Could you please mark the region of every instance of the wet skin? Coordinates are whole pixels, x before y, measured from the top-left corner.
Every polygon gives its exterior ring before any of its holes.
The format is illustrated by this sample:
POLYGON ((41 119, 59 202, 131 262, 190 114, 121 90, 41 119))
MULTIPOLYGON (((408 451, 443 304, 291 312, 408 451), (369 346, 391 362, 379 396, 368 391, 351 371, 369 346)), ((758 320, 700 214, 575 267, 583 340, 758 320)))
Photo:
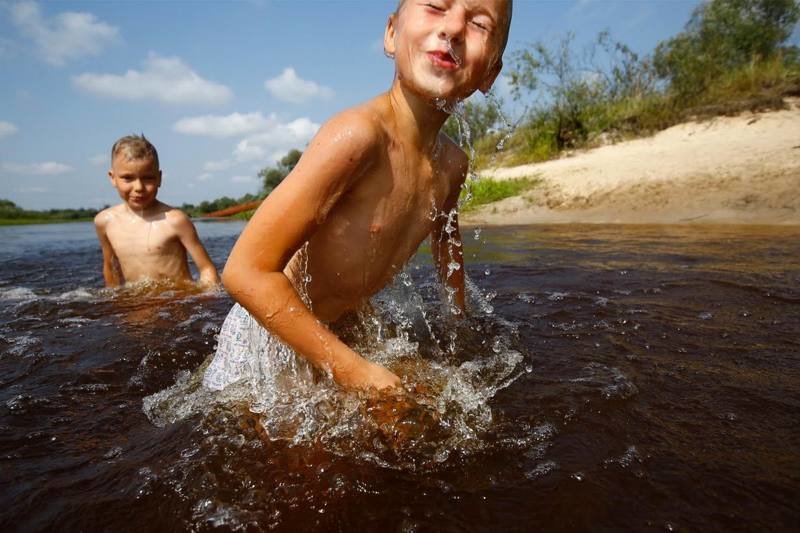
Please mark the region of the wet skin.
POLYGON ((399 378, 384 368, 361 358, 319 322, 332 322, 356 308, 385 285, 407 261, 426 237, 432 235, 432 251, 442 280, 451 287, 456 305, 464 309, 463 263, 457 217, 454 212, 467 169, 467 156, 439 131, 448 116, 447 107, 480 88, 488 88, 499 71, 497 42, 503 37, 491 32, 502 19, 506 4, 501 1, 456 0, 430 3, 408 2, 389 21, 385 35, 385 48, 395 59, 397 75, 390 91, 334 117, 320 129, 294 170, 261 205, 232 250, 222 278, 230 294, 264 326, 312 363, 330 372, 339 383, 348 387, 380 389, 399 386, 399 378), (306 272, 312 278, 307 286, 311 309, 304 305, 297 291, 306 272), (448 264, 455 262, 459 267, 448 277, 448 264), (489 32, 475 25, 476 20, 493 28, 489 32), (306 241, 308 254, 297 253, 306 241))
POLYGON ((161 173, 152 159, 128 159, 122 152, 114 158, 109 175, 112 184, 118 192, 123 202, 116 206, 104 210, 95 217, 95 226, 103 253, 103 270, 106 286, 115 286, 144 279, 163 280, 179 282, 192 280, 187 259, 187 251, 200 271, 200 282, 211 286, 219 281, 216 269, 199 239, 193 224, 184 213, 157 200, 156 195, 161 182, 161 173))

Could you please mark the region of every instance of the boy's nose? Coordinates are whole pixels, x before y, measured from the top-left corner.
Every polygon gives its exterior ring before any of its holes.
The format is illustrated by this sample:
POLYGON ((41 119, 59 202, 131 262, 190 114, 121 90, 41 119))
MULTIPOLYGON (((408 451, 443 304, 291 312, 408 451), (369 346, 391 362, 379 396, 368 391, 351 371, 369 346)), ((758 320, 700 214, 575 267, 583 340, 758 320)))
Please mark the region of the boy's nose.
POLYGON ((443 18, 441 27, 439 32, 439 36, 450 41, 458 41, 462 36, 466 27, 466 13, 464 9, 457 5, 455 5, 448 9, 443 18))

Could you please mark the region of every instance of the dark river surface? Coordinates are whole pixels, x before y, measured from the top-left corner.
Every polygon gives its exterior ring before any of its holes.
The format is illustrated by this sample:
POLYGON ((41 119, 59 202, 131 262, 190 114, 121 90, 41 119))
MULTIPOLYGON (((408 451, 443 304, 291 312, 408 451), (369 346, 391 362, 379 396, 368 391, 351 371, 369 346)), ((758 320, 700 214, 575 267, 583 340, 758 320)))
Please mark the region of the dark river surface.
MULTIPOLYGON (((286 389, 282 406, 256 417, 242 401, 220 399, 197 385, 231 301, 225 294, 142 286, 116 290, 102 290, 101 255, 90 223, 0 228, 0 524, 3 530, 205 530, 210 529, 360 531, 609 530, 795 530, 800 522, 800 227, 629 226, 574 225, 463 229, 473 311, 464 319, 453 317, 441 303, 429 256, 421 251, 398 282, 375 300, 376 313, 357 347, 404 375, 407 397, 379 398, 342 392, 323 379, 286 389)), ((220 269, 243 224, 200 222, 197 228, 220 269)))

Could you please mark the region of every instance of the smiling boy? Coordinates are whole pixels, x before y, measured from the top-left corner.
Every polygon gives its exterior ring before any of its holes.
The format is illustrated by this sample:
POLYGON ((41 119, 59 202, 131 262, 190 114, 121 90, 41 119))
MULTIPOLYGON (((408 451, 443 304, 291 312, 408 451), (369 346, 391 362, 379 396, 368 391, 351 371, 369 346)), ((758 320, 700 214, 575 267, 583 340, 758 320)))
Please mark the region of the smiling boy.
POLYGON ((162 179, 156 148, 143 135, 122 137, 113 145, 111 153, 111 168, 107 174, 123 202, 102 211, 93 219, 103 255, 103 274, 106 286, 116 286, 145 279, 179 282, 192 280, 187 258, 187 251, 198 268, 201 285, 214 285, 219 281, 216 269, 199 239, 193 224, 184 213, 155 199, 162 179))
POLYGON ((279 356, 272 342, 259 345, 251 340, 265 333, 278 338, 284 346, 330 374, 340 384, 349 388, 392 388, 401 384, 397 375, 354 352, 327 327, 359 307, 393 278, 430 234, 437 270, 458 308, 464 310, 464 270, 456 207, 469 165, 465 153, 440 131, 454 105, 479 89, 486 92, 499 74, 511 16, 511 0, 404 0, 388 20, 383 41, 386 54, 394 59, 396 72, 390 91, 336 116, 323 125, 290 175, 266 198, 236 242, 223 273, 223 283, 237 302, 223 325, 215 357, 206 372, 204 384, 217 391, 243 379, 255 384, 278 382, 257 374, 276 367, 263 361, 279 356))

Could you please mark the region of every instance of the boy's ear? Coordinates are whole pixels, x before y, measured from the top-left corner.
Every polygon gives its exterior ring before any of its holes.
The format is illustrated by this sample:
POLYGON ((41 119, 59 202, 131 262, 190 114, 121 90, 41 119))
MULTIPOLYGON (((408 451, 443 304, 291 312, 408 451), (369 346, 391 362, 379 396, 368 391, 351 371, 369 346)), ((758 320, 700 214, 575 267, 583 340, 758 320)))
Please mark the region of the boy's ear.
POLYGON ((391 14, 388 18, 387 23, 385 30, 383 48, 384 46, 384 52, 387 57, 394 57, 395 51, 395 46, 394 42, 395 38, 395 15, 391 14))
POLYGON ((158 174, 158 182, 157 187, 160 187, 162 182, 162 170, 159 169, 158 174))
POLYGON ((502 69, 503 64, 502 59, 498 59, 487 73, 487 76, 481 84, 479 88, 480 91, 485 94, 490 90, 493 84, 500 73, 502 69))

